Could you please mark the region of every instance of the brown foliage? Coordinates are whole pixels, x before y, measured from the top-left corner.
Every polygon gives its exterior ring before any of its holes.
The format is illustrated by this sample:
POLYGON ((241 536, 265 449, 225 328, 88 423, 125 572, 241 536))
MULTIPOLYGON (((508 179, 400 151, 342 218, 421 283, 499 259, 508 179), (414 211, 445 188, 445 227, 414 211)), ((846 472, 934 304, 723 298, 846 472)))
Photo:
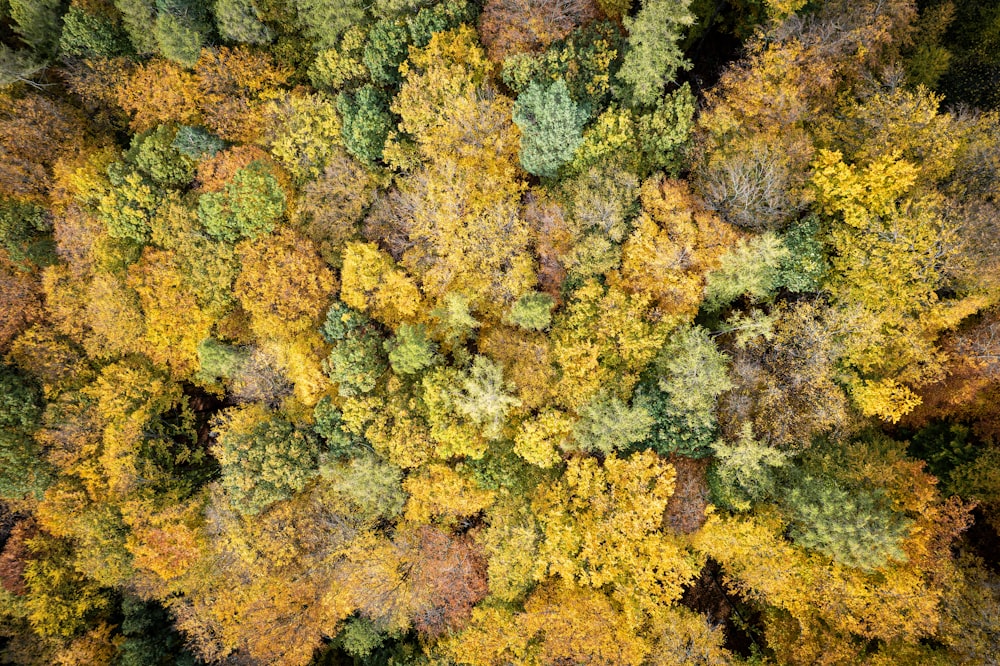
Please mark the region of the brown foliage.
POLYGON ((42 303, 40 289, 36 279, 32 275, 9 272, 0 267, 0 353, 4 353, 13 339, 32 324, 42 318, 42 303))
POLYGON ((16 595, 23 595, 27 590, 23 575, 30 552, 27 541, 33 537, 38 530, 33 520, 25 520, 15 524, 3 549, 0 553, 0 584, 6 591, 16 595))
POLYGON ((255 161, 270 161, 266 152, 255 146, 245 146, 241 145, 229 148, 199 162, 197 169, 196 182, 198 189, 203 192, 216 192, 221 191, 227 182, 241 169, 245 168, 255 161))
POLYGON ((51 173, 52 165, 70 143, 79 141, 84 132, 82 120, 76 111, 54 100, 39 94, 30 94, 17 100, 7 95, 0 95, 0 194, 24 200, 43 201, 52 184, 51 173))
POLYGON ((487 595, 486 563, 477 546, 468 537, 454 537, 430 526, 422 526, 412 534, 404 535, 404 540, 415 539, 416 551, 410 575, 413 598, 413 623, 417 630, 425 634, 436 636, 447 630, 458 630, 470 617, 473 606, 487 595))
POLYGON ((536 251, 539 263, 538 278, 541 288, 559 303, 562 284, 568 273, 559 258, 568 256, 573 247, 574 236, 567 221, 562 207, 554 201, 529 193, 522 215, 531 228, 536 239, 536 251))
POLYGON ((705 473, 709 463, 709 459, 694 459, 672 454, 670 461, 676 472, 674 493, 669 499, 664 517, 665 524, 677 533, 688 534, 697 530, 706 521, 705 510, 708 504, 708 488, 705 473))
POLYGON ((923 387, 920 392, 922 403, 904 419, 903 424, 909 427, 922 427, 935 419, 947 418, 969 422, 979 437, 1000 441, 1000 310, 994 309, 985 313, 971 326, 947 336, 942 340, 942 348, 948 355, 950 360, 946 369, 947 376, 940 381, 923 387))
POLYGON ((512 53, 542 50, 553 42, 566 36, 575 28, 594 20, 598 15, 597 6, 590 0, 488 0, 480 17, 479 30, 491 60, 500 61, 512 53))
POLYGON ((303 189, 298 210, 297 227, 303 235, 313 241, 326 261, 335 265, 339 262, 340 253, 346 241, 356 239, 359 234, 358 223, 375 197, 375 182, 361 164, 342 151, 337 151, 318 178, 308 183, 303 189))

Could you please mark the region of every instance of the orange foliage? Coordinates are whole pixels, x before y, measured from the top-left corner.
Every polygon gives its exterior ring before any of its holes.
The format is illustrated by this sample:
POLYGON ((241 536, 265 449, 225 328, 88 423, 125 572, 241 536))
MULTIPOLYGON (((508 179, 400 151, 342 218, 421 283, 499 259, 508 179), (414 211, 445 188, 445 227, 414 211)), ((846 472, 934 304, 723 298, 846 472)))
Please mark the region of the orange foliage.
POLYGON ((127 79, 121 82, 116 91, 118 104, 132 115, 131 128, 137 133, 152 129, 160 124, 171 122, 192 125, 200 124, 203 94, 194 75, 173 62, 162 59, 154 59, 139 68, 127 79))

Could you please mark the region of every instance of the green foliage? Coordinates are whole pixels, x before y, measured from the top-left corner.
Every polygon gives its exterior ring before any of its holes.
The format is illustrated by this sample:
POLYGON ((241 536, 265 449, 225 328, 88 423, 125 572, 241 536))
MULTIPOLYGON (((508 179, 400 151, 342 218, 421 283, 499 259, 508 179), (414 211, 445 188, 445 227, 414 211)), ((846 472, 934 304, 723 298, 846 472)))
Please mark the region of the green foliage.
POLYGON ((145 601, 133 596, 125 595, 121 603, 122 618, 120 629, 123 639, 118 649, 118 666, 195 666, 196 660, 185 648, 183 638, 172 625, 170 613, 156 602, 145 601))
POLYGON ((716 410, 717 398, 732 386, 727 373, 728 357, 718 349, 704 328, 683 325, 672 333, 654 362, 655 384, 648 383, 640 389, 636 404, 650 411, 657 420, 647 444, 663 455, 675 452, 691 457, 702 457, 710 453, 717 425, 716 410))
POLYGON ((222 192, 212 192, 204 194, 198 199, 198 217, 208 233, 217 238, 231 242, 270 233, 285 212, 286 194, 276 180, 260 162, 255 162, 238 171, 222 192))
POLYGON ((39 389, 13 367, 3 364, 0 368, 0 429, 30 432, 37 428, 41 417, 43 403, 39 389))
POLYGON ((296 427, 279 414, 271 413, 255 404, 242 408, 233 408, 222 413, 217 422, 218 436, 213 451, 220 463, 222 476, 221 483, 235 509, 244 514, 255 515, 273 503, 290 497, 303 489, 305 485, 318 471, 319 440, 314 433, 296 427))
POLYGON ((388 369, 388 360, 384 351, 385 342, 376 324, 366 316, 337 301, 329 311, 321 332, 334 347, 323 365, 331 380, 338 385, 338 390, 343 397, 373 391, 378 380, 388 369))
POLYGON ((51 229, 51 223, 45 209, 34 204, 4 199, 0 201, 0 249, 6 252, 7 259, 18 264, 27 261, 37 265, 45 262, 48 252, 47 234, 51 229))
POLYGON ((690 0, 644 0, 642 7, 633 17, 623 17, 623 24, 628 33, 627 48, 617 77, 627 88, 620 96, 636 106, 654 106, 663 94, 665 86, 674 81, 677 70, 691 66, 684 58, 680 44, 684 30, 694 23, 694 17, 689 8, 690 0))
POLYGON ((363 521, 372 522, 398 518, 403 511, 407 498, 402 486, 403 475, 400 469, 369 453, 353 456, 348 460, 340 460, 332 464, 323 465, 320 471, 324 483, 346 506, 351 515, 363 521))
MULTIPOLYGON (((735 248, 721 257, 719 268, 707 276, 703 309, 710 312, 719 310, 744 295, 753 302, 767 301, 781 285, 783 263, 789 256, 789 250, 774 233, 766 233, 759 236, 754 236, 748 241, 740 240, 735 248)), ((799 267, 793 266, 784 273, 795 279, 801 279, 792 272, 799 267)))
POLYGON ((636 116, 636 128, 638 133, 640 161, 637 170, 640 175, 662 170, 675 177, 680 172, 685 160, 685 155, 694 127, 694 118, 696 101, 689 84, 685 82, 680 88, 658 99, 653 110, 636 116))
POLYGON ((182 65, 193 67, 196 63, 203 47, 211 35, 211 24, 204 6, 197 0, 156 0, 157 15, 153 30, 158 50, 161 55, 182 65))
POLYGON ((230 379, 236 376, 248 358, 248 353, 245 351, 212 338, 207 338, 199 344, 197 349, 200 368, 200 375, 208 381, 214 381, 218 379, 230 379))
POLYGON ((399 71, 399 67, 407 57, 410 38, 408 27, 402 20, 382 19, 373 24, 369 32, 363 52, 363 61, 376 85, 398 85, 402 80, 399 71))
POLYGON ((399 328, 394 339, 385 341, 385 345, 389 360, 395 373, 405 375, 412 375, 418 373, 433 364, 436 358, 434 344, 428 337, 426 327, 422 325, 412 325, 403 323, 399 328))
POLYGON ((627 450, 632 446, 648 439, 654 424, 654 416, 641 404, 630 406, 611 393, 602 393, 578 410, 580 419, 573 426, 573 435, 576 445, 585 451, 607 455, 614 451, 627 450))
POLYGON ((14 26, 14 30, 22 41, 37 55, 45 58, 53 56, 59 43, 62 26, 61 18, 64 8, 62 0, 9 0, 9 14, 14 26))
POLYGON ((367 657, 374 651, 383 645, 386 638, 384 634, 378 630, 372 622, 364 618, 351 618, 345 624, 338 637, 346 653, 355 658, 360 659, 367 657))
POLYGON ((319 401, 313 411, 315 422, 312 429, 324 440, 326 445, 324 452, 335 459, 348 458, 359 454, 362 450, 356 438, 350 434, 345 425, 341 411, 336 407, 331 399, 327 396, 319 401))
POLYGON ((611 71, 623 45, 623 37, 617 25, 609 21, 596 21, 571 32, 566 38, 556 41, 542 54, 526 53, 516 53, 504 59, 501 77, 505 84, 517 94, 524 92, 532 82, 542 85, 561 79, 565 80, 571 97, 586 108, 592 114, 605 105, 611 95, 612 87, 611 71))
POLYGON ((159 208, 165 193, 150 179, 137 170, 116 161, 108 167, 108 176, 111 187, 100 200, 98 206, 98 215, 106 226, 109 236, 116 239, 130 240, 144 245, 150 237, 150 220, 159 208))
POLYGON ((178 127, 172 146, 183 155, 195 161, 215 155, 225 147, 225 142, 202 128, 183 125, 178 127))
POLYGON ((125 158, 146 174, 156 183, 164 187, 180 187, 188 184, 194 178, 195 160, 180 151, 176 145, 177 130, 165 125, 161 125, 150 132, 134 137, 130 148, 125 158))
POLYGON ((109 58, 131 54, 133 50, 128 36, 119 24, 108 18, 89 13, 79 6, 73 5, 63 17, 63 27, 59 44, 59 52, 64 55, 86 58, 90 57, 109 58))
POLYGON ((471 25, 475 24, 480 9, 479 4, 470 0, 443 0, 427 7, 423 7, 413 15, 406 18, 412 44, 418 48, 422 48, 428 44, 435 33, 445 32, 453 29, 464 23, 471 25))
POLYGON ((513 119, 522 132, 520 155, 521 165, 530 173, 545 177, 555 177, 562 165, 570 160, 582 140, 582 130, 587 118, 587 112, 579 107, 570 97, 565 81, 560 79, 547 86, 532 83, 519 95, 515 104, 513 119))
POLYGON ((341 92, 337 100, 337 106, 342 116, 342 131, 345 148, 353 155, 369 165, 373 165, 381 160, 386 140, 394 124, 388 105, 388 101, 384 93, 371 85, 365 85, 355 93, 341 92))
POLYGON ((732 444, 720 439, 711 445, 716 461, 710 472, 712 476, 710 484, 713 492, 713 498, 716 503, 732 509, 744 511, 750 509, 753 503, 773 498, 777 490, 778 478, 776 471, 785 465, 789 457, 788 453, 769 446, 755 438, 750 423, 745 423, 742 428, 738 440, 732 444))
POLYGON ((786 493, 783 502, 792 520, 791 536, 799 545, 817 550, 848 566, 869 569, 878 568, 891 561, 903 562, 908 559, 900 544, 909 533, 914 522, 893 511, 889 499, 879 491, 866 488, 843 488, 831 480, 805 475, 786 493))
POLYGON ((509 322, 528 330, 534 330, 538 331, 546 329, 550 325, 552 317, 551 313, 555 303, 551 296, 544 293, 530 292, 523 295, 512 305, 506 317, 509 322))
POLYGON ((28 613, 28 619, 35 631, 43 637, 58 637, 67 638, 84 631, 97 615, 109 609, 111 600, 94 581, 90 580, 76 569, 74 555, 68 543, 42 533, 32 539, 30 545, 32 557, 26 564, 23 576, 28 587, 28 595, 25 603, 28 613))
POLYGON ((778 268, 777 282, 789 290, 796 293, 819 292, 830 270, 824 247, 818 236, 820 231, 820 223, 817 217, 811 216, 787 230, 782 238, 782 243, 788 251, 778 268))
POLYGON ((39 389, 23 375, 10 366, 0 363, 0 497, 14 500, 29 495, 39 496, 50 481, 50 471, 43 458, 40 447, 33 437, 34 432, 39 426, 43 404, 39 389))
POLYGON ((338 39, 351 26, 367 23, 366 4, 360 0, 295 0, 298 16, 298 25, 317 51, 336 47, 338 39))
POLYGON ((262 17, 256 8, 252 0, 216 0, 214 7, 216 22, 219 33, 224 39, 239 43, 259 45, 270 43, 274 38, 274 31, 262 21, 262 17))
POLYGON ((124 28, 128 35, 134 49, 139 54, 146 54, 155 51, 157 47, 156 37, 153 31, 156 17, 156 4, 154 0, 114 0, 115 7, 121 14, 124 28))

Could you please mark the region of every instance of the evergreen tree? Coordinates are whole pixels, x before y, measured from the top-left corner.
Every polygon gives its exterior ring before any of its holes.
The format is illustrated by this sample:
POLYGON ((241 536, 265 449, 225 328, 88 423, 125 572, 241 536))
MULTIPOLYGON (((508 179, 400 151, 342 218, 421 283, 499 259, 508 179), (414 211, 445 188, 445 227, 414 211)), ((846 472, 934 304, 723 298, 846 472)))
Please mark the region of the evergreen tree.
POLYGON ((900 544, 909 535, 913 521, 894 512, 887 497, 881 491, 868 488, 845 488, 828 479, 805 475, 800 478, 784 497, 784 503, 793 521, 791 534, 796 543, 805 547, 815 549, 848 566, 869 569, 878 568, 890 562, 904 562, 908 559, 900 544))
POLYGON ((571 99, 565 80, 561 78, 546 87, 534 82, 519 96, 515 104, 513 119, 522 132, 520 155, 521 164, 527 172, 544 177, 555 177, 560 167, 571 159, 576 149, 582 141, 582 132, 588 114, 571 99))
POLYGON ((667 84, 673 81, 677 70, 691 66, 684 58, 680 43, 684 35, 684 29, 694 24, 694 16, 689 8, 690 0, 644 0, 642 7, 634 17, 625 17, 622 22, 629 34, 625 56, 617 76, 628 88, 623 97, 635 105, 654 106, 661 97, 667 84))
POLYGON ((380 90, 370 85, 365 85, 355 93, 341 92, 337 100, 337 106, 342 116, 342 133, 345 146, 350 153, 370 166, 381 161, 386 140, 394 125, 389 110, 387 97, 380 90))

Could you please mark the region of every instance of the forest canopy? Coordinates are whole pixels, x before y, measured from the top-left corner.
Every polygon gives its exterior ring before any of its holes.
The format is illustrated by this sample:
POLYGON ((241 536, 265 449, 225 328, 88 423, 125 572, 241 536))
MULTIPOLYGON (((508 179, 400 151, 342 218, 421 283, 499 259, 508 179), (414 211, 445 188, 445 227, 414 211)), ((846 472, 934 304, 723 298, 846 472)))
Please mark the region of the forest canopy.
POLYGON ((372 666, 997 665, 1000 652, 1000 2, 965 0, 0 0, 0 663, 25 666, 368 665, 372 666))

